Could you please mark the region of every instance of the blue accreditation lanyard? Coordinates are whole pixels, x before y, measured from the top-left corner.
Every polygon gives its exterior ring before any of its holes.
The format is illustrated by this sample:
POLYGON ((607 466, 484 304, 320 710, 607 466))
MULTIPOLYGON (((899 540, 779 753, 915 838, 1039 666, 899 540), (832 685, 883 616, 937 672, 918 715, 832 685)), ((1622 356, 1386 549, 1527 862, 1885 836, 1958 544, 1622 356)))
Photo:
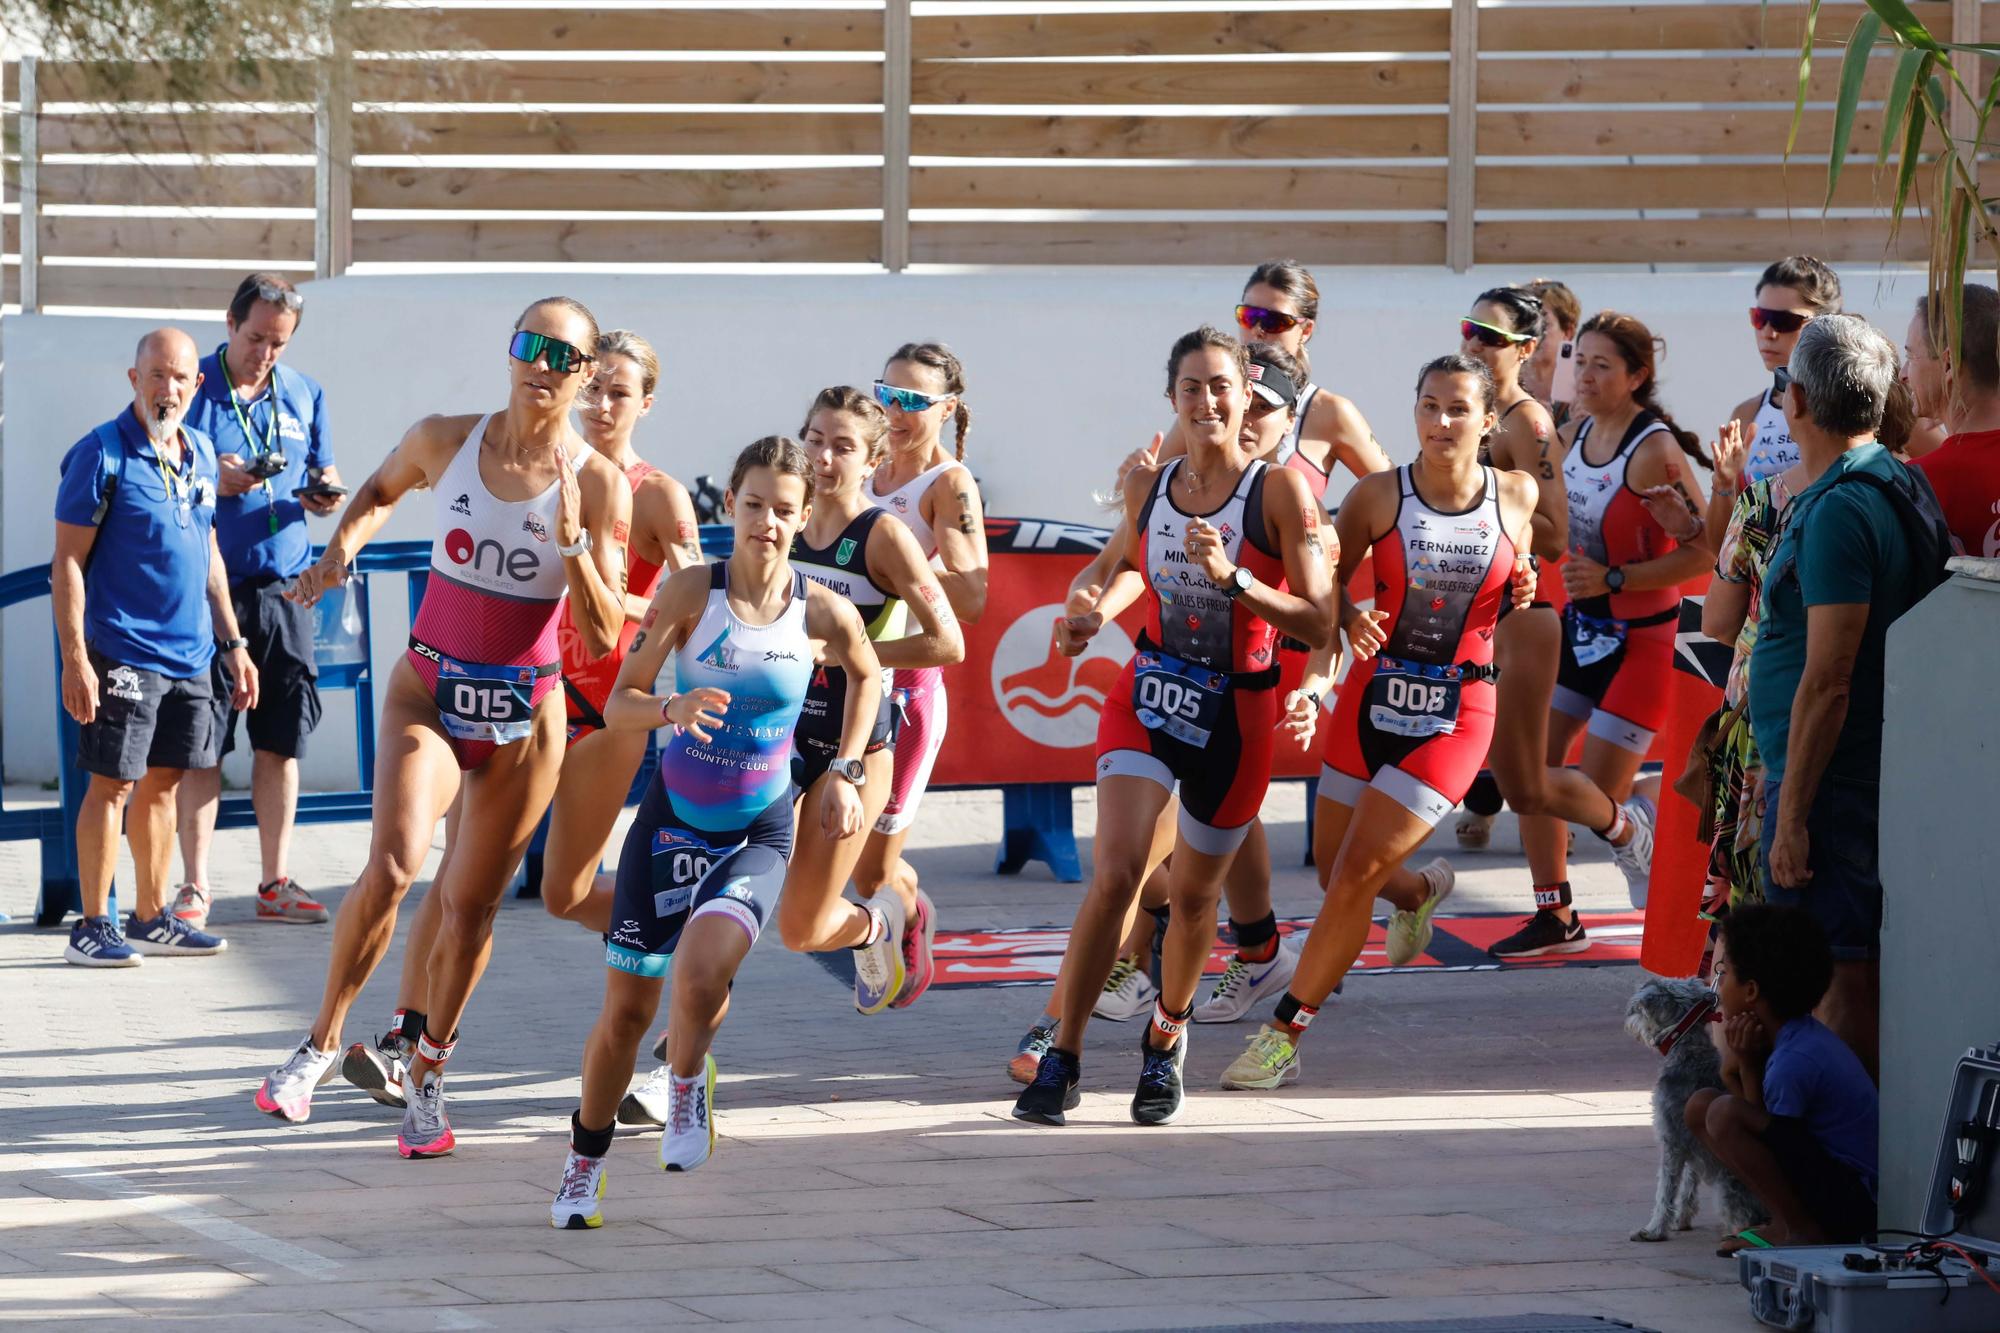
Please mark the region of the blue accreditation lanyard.
MULTIPOLYGON (((231 405, 242 432, 254 456, 260 459, 276 451, 277 445, 279 405, 277 399, 276 378, 274 370, 267 391, 271 412, 264 440, 260 443, 256 437, 246 411, 246 406, 239 398, 228 370, 225 351, 220 351, 217 357, 227 386, 231 405)), ((275 536, 279 529, 275 496, 268 478, 260 483, 267 497, 267 514, 270 533, 275 536)))

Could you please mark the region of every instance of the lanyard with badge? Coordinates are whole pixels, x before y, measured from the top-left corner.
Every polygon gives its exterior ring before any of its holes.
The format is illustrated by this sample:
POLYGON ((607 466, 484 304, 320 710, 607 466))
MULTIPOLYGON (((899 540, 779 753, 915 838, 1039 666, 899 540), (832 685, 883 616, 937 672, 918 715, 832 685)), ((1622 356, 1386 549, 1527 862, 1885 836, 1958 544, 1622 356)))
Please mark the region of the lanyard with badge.
POLYGON ((162 444, 149 440, 152 448, 152 458, 159 473, 169 501, 173 503, 176 522, 183 528, 189 527, 192 516, 193 462, 192 450, 177 430, 175 438, 181 442, 182 461, 187 473, 183 476, 180 468, 169 469, 162 455, 162 444))
MULTIPOLYGON (((277 396, 276 375, 272 376, 268 394, 271 413, 264 439, 260 444, 255 435, 244 404, 239 397, 227 366, 226 351, 221 351, 218 357, 233 411, 254 458, 259 461, 281 453, 277 445, 280 407, 277 396)), ((269 477, 264 477, 260 483, 267 497, 267 512, 269 531, 274 536, 279 530, 279 522, 274 495, 269 477)))

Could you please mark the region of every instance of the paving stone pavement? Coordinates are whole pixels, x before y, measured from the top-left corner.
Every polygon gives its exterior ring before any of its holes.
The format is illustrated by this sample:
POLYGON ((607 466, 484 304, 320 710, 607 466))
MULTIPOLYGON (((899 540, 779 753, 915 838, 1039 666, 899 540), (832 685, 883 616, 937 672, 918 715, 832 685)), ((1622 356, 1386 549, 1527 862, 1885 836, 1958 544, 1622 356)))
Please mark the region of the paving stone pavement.
MULTIPOLYGON (((1649 1212, 1655 1163, 1647 1101, 1657 1062, 1619 1029, 1633 967, 1356 978, 1314 1029, 1300 1083, 1267 1095, 1212 1090, 1252 1026, 1194 1029, 1188 1111, 1175 1126, 1142 1132, 1127 1119, 1137 1026, 1095 1023, 1085 1053, 1085 1102, 1065 1131, 1014 1122, 1004 1062, 1046 993, 1034 988, 935 990, 914 1008, 864 1020, 829 971, 766 940, 747 963, 717 1049, 719 1151, 698 1173, 661 1174, 648 1136, 620 1131, 599 1232, 555 1232, 547 1224, 582 1047, 601 997, 601 943, 526 902, 508 902, 449 1083, 457 1154, 414 1164, 396 1156, 394 1115, 336 1079, 320 1092, 310 1124, 288 1127, 253 1110, 255 1084, 300 1038, 318 1001, 329 931, 253 921, 254 833, 218 836, 223 956, 96 973, 61 964, 61 934, 29 925, 39 867, 33 844, 0 844, 0 1049, 0 1319, 84 1329, 145 1316, 215 1327, 600 1330, 684 1325, 953 1333, 1151 1329, 1539 1313, 1604 1315, 1665 1332, 1754 1328, 1709 1219, 1660 1245, 1626 1240, 1649 1212)), ((949 929, 1068 924, 1078 893, 1035 866, 1019 879, 989 873, 1000 808, 995 793, 945 793, 928 802, 912 855, 949 929)), ((1526 876, 1506 817, 1488 853, 1459 856, 1459 911, 1524 910, 1526 876)), ((1304 799, 1295 784, 1270 798, 1279 914, 1310 915, 1318 898, 1299 857, 1304 799)), ((336 901, 366 854, 365 827, 302 829, 294 875, 336 901)), ((1579 846, 1579 906, 1624 907, 1623 881, 1594 846, 1579 846)), ((356 1008, 348 1040, 371 1036, 391 1009, 398 949, 356 1008)), ((1079 792, 1078 829, 1094 817, 1079 792)))

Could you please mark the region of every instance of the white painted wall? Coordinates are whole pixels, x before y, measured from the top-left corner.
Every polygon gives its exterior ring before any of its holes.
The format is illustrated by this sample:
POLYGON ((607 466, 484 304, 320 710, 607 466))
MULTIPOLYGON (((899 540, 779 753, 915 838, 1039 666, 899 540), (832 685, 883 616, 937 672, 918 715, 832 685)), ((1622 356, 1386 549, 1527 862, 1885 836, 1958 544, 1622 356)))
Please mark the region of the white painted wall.
MULTIPOLYGON (((812 392, 829 383, 868 383, 894 345, 909 339, 945 338, 968 364, 971 462, 991 513, 1085 520, 1113 462, 1164 423, 1164 356, 1174 336, 1205 319, 1225 324, 1244 273, 1234 269, 1048 270, 902 275, 513 275, 350 277, 310 285, 307 316, 287 359, 325 384, 341 470, 358 482, 418 415, 501 407, 506 330, 530 299, 558 292, 582 298, 606 325, 636 327, 660 347, 667 371, 658 404, 639 436, 643 453, 681 478, 724 472, 737 449, 763 433, 795 431, 812 392)), ((56 463, 68 445, 122 406, 133 344, 151 322, 107 318, 12 316, 5 329, 4 529, 0 529, 0 564, 9 570, 48 560, 56 463)), ((1479 290, 1531 273, 1327 270, 1320 332, 1314 340, 1316 378, 1355 399, 1396 461, 1407 460, 1412 377, 1420 361, 1457 347, 1455 322, 1479 290)), ((1614 306, 1643 317, 1669 344, 1662 370, 1663 400, 1681 421, 1706 433, 1762 379, 1745 314, 1755 274, 1592 273, 1550 270, 1577 290, 1587 310, 1614 306)), ((57 770, 52 713, 57 701, 45 601, 4 616, 5 758, 9 780, 45 779, 57 770)), ((1844 272, 1851 309, 1878 319, 1899 345, 1922 274, 1881 275, 1853 266, 1844 272)), ((305 776, 308 786, 348 786, 354 778, 345 695, 335 694, 305 776)), ((384 583, 375 596, 377 660, 386 669, 406 630, 401 589, 384 583)), ((428 499, 411 499, 383 534, 390 539, 431 536, 428 499)), ((206 349, 222 337, 218 323, 187 326, 206 349)))

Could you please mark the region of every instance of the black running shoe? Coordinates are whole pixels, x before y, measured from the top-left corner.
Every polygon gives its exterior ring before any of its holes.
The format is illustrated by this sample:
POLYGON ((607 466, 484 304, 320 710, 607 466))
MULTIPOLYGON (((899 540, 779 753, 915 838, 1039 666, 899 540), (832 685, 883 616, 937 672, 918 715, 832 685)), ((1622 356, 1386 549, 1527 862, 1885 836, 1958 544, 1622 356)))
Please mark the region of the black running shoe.
POLYGON ((1521 929, 1490 947, 1487 953, 1497 959, 1529 958, 1552 954, 1581 952, 1589 947, 1580 913, 1574 913, 1570 922, 1566 924, 1551 910, 1540 909, 1531 917, 1526 919, 1521 929))
POLYGON ((1059 1049, 1051 1049, 1041 1059, 1033 1081, 1020 1095, 1013 1110, 1015 1118, 1058 1127, 1066 1125, 1065 1111, 1078 1107, 1081 1100, 1078 1084, 1080 1076, 1080 1062, 1077 1056, 1059 1049))
POLYGON ((1163 1052, 1155 1049, 1149 1043, 1150 1025, 1141 1042, 1143 1062, 1139 1082, 1131 1106, 1131 1116, 1135 1123, 1148 1126, 1166 1125, 1178 1117, 1183 1105, 1183 1071, 1189 1039, 1185 1030, 1171 1050, 1163 1052))

